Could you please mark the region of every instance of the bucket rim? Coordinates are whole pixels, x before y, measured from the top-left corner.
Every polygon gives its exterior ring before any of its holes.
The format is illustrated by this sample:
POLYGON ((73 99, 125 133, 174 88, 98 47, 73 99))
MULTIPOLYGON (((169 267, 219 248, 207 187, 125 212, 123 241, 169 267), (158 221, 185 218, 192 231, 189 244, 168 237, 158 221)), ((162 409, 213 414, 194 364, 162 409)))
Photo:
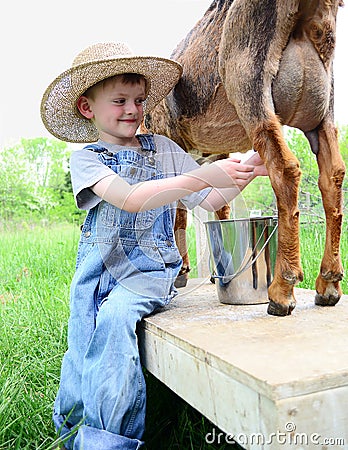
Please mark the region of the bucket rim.
POLYGON ((204 224, 217 223, 226 223, 243 222, 241 221, 249 222, 253 222, 262 220, 263 221, 268 220, 272 220, 278 222, 278 216, 257 216, 253 217, 243 218, 227 219, 218 220, 218 219, 206 221, 205 220, 204 224))

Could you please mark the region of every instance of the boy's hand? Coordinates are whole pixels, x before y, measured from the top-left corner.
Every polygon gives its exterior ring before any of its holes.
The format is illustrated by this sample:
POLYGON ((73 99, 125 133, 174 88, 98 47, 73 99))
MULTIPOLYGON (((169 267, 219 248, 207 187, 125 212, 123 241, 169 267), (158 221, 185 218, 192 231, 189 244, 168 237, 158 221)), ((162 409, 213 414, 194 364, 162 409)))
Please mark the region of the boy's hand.
POLYGON ((267 176, 267 171, 259 155, 256 153, 245 162, 241 164, 240 159, 232 157, 217 161, 210 165, 212 181, 212 185, 217 188, 226 187, 235 187, 242 189, 248 185, 256 176, 267 176))
POLYGON ((249 159, 245 161, 245 164, 252 165, 254 166, 254 176, 268 176, 268 173, 266 168, 261 158, 257 152, 255 152, 249 159))
POLYGON ((236 187, 240 189, 245 187, 253 178, 253 173, 254 167, 250 165, 241 164, 239 159, 233 158, 228 158, 217 161, 203 168, 206 173, 206 178, 204 175, 201 179, 206 179, 210 185, 216 188, 223 188, 236 187))

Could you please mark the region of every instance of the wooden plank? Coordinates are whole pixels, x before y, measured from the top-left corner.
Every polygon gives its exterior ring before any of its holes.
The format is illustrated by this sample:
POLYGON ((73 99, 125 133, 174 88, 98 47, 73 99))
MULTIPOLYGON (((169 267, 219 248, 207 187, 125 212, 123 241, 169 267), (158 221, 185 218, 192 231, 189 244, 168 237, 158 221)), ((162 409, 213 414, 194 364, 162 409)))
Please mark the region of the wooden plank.
MULTIPOLYGON (((265 439, 273 433, 284 432, 288 422, 296 425, 293 436, 302 438, 295 433, 319 434, 326 439, 344 439, 346 447, 341 445, 333 448, 348 448, 348 326, 348 297, 344 296, 335 307, 323 308, 314 305, 314 292, 296 288, 298 305, 290 317, 275 317, 267 315, 267 305, 223 305, 218 300, 215 287, 205 279, 190 280, 189 284, 172 303, 161 312, 145 319, 139 331, 141 355, 144 365, 149 371, 226 433, 242 436, 262 435, 265 439)), ((242 446, 246 448, 279 448, 303 448, 299 447, 287 447, 280 443, 265 444, 261 447, 249 442, 242 446)), ((315 444, 315 448, 327 448, 315 444)))

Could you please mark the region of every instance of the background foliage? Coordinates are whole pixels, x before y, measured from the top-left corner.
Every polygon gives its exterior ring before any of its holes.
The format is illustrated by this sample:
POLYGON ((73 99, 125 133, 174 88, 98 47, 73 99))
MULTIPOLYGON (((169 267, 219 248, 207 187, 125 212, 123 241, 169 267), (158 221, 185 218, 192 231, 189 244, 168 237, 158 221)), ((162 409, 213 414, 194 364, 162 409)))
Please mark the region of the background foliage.
MULTIPOLYGON (((52 223, 59 222, 82 222, 85 213, 76 208, 71 191, 71 185, 69 169, 69 159, 72 149, 68 144, 55 139, 41 138, 34 139, 23 139, 17 146, 0 150, 0 224, 16 221, 28 223, 43 221, 52 223)), ((302 214, 302 220, 315 219, 323 222, 324 218, 320 192, 317 185, 318 175, 318 169, 315 156, 310 150, 309 143, 302 133, 295 129, 286 129, 285 134, 288 144, 301 162, 302 176, 299 198, 299 207, 302 214)), ((260 177, 248 186, 243 192, 243 201, 247 206, 248 210, 259 210, 264 214, 276 215, 276 204, 274 194, 268 178, 260 177)), ((341 126, 339 130, 339 144, 342 155, 348 167, 348 126, 341 126)), ((344 192, 348 191, 348 176, 344 182, 344 192)), ((345 210, 347 210, 348 196, 345 195, 345 210)))
POLYGON ((45 138, 38 138, 34 139, 22 139, 20 143, 14 147, 3 149, 0 153, 0 222, 5 223, 22 221, 27 222, 50 221, 48 222, 74 221, 84 216, 84 212, 77 211, 71 191, 71 185, 69 169, 69 158, 72 150, 67 144, 58 140, 45 138))

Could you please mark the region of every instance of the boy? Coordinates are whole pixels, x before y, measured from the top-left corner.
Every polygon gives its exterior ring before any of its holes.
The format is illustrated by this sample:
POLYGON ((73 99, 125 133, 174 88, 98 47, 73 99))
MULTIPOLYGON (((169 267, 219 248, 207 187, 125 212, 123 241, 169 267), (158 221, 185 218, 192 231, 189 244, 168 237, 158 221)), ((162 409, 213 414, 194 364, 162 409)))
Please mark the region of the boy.
POLYGON ((181 265, 181 258, 174 240, 175 203, 179 198, 189 209, 199 205, 211 211, 218 209, 232 199, 257 175, 266 175, 266 171, 257 153, 245 165, 232 158, 201 167, 175 143, 164 136, 136 134, 145 111, 149 111, 167 95, 180 78, 182 69, 175 61, 156 57, 134 56, 124 44, 94 44, 81 52, 75 59, 72 67, 55 79, 47 89, 42 99, 41 114, 46 128, 55 136, 64 141, 91 143, 83 149, 72 152, 71 171, 73 190, 78 208, 89 210, 82 229, 77 256, 76 270, 71 287, 68 349, 63 359, 60 384, 54 408, 54 423, 67 449, 108 450, 140 448, 144 431, 146 398, 145 386, 137 345, 136 325, 143 317, 164 306, 175 296, 174 282, 181 265))

